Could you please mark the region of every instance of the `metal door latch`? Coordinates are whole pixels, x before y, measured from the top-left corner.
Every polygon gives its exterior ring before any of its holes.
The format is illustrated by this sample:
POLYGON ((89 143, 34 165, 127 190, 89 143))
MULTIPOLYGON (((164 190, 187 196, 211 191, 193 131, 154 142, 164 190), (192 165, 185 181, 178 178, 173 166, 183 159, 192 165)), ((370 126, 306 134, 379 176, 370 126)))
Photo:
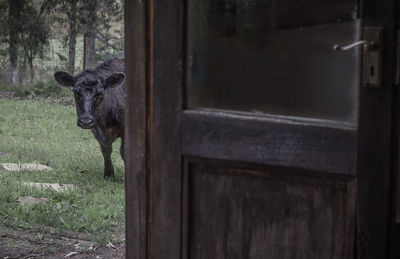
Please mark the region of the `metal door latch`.
POLYGON ((345 51, 356 47, 362 45, 365 47, 363 48, 373 48, 376 44, 375 42, 371 42, 366 40, 362 40, 355 42, 351 44, 344 46, 340 46, 337 44, 336 43, 333 47, 334 50, 339 51, 345 51))
POLYGON ((364 39, 350 44, 345 46, 340 46, 336 43, 333 47, 334 50, 339 51, 345 51, 349 50, 358 46, 363 46, 363 55, 362 78, 362 85, 365 87, 371 87, 376 88, 380 87, 381 83, 382 69, 382 27, 364 27, 364 39))

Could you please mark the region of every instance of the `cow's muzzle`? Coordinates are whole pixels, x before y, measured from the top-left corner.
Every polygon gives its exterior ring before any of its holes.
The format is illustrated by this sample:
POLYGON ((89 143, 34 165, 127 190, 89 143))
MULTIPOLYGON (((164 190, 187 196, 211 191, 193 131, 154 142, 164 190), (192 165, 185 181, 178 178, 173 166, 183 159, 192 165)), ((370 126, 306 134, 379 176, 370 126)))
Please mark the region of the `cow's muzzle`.
POLYGON ((89 129, 94 127, 95 126, 95 122, 93 118, 88 116, 84 116, 86 117, 82 117, 78 118, 77 125, 82 128, 85 129, 89 129))

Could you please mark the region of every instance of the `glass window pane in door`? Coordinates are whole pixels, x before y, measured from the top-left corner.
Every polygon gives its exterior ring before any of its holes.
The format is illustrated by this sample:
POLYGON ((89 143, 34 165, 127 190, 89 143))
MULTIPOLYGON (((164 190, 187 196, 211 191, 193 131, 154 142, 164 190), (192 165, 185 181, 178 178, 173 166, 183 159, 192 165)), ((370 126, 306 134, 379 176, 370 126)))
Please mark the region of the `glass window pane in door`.
POLYGON ((333 44, 346 45, 359 40, 359 24, 357 18, 357 1, 329 0, 187 0, 186 98, 186 109, 205 108, 240 111, 261 114, 271 114, 324 119, 355 124, 357 111, 357 97, 359 81, 359 65, 360 47, 345 51, 334 51, 333 44))

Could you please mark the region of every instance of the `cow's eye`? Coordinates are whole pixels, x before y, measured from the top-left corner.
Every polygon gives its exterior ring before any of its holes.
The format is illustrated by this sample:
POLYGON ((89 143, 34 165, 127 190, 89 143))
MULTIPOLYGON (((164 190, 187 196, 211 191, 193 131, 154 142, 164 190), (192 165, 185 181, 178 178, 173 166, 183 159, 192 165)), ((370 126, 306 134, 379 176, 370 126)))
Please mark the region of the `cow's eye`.
POLYGON ((98 103, 102 101, 103 99, 103 94, 100 93, 96 95, 96 102, 98 102, 98 103))
POLYGON ((79 92, 75 91, 74 90, 74 94, 75 98, 80 99, 82 99, 82 96, 79 92))

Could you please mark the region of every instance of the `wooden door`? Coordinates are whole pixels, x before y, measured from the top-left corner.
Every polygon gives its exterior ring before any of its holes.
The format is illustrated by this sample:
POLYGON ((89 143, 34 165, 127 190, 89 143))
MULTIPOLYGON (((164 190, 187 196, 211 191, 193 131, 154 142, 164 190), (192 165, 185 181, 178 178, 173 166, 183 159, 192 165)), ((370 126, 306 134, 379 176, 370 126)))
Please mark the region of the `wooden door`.
POLYGON ((324 1, 200 0, 126 1, 126 63, 128 94, 126 140, 127 158, 127 258, 388 258, 392 219, 390 202, 392 171, 391 149, 392 127, 392 97, 394 73, 394 19, 395 1, 328 0, 324 1), (365 39, 367 27, 384 32, 376 44, 382 50, 379 67, 367 62, 362 46, 336 52, 333 45, 344 46, 365 39), (377 73, 381 75, 371 85, 369 81, 377 73))

